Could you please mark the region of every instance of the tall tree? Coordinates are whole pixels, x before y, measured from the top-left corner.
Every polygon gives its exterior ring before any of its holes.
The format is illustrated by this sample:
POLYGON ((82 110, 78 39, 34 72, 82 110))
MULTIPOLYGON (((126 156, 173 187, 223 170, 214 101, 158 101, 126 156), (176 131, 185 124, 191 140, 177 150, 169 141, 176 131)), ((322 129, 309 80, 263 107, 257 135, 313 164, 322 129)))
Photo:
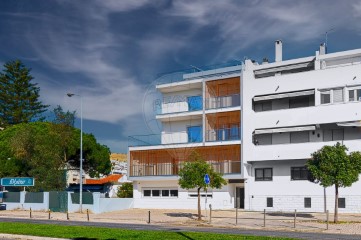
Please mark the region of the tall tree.
POLYGON ((200 190, 202 189, 206 190, 207 187, 219 189, 227 183, 223 178, 221 174, 215 172, 211 165, 204 161, 200 155, 196 152, 193 152, 190 156, 187 162, 186 161, 179 173, 179 185, 184 189, 192 189, 196 188, 198 196, 198 220, 201 220, 200 190), (204 175, 208 174, 210 178, 210 182, 208 186, 204 180, 204 175))
POLYGON ((39 93, 40 89, 37 84, 32 82, 33 78, 30 74, 30 69, 24 66, 20 60, 16 60, 14 61, 10 61, 4 64, 4 69, 0 74, 0 127, 3 127, 20 123, 26 123, 37 119, 41 119, 41 114, 46 111, 48 105, 43 105, 39 98, 39 93))
POLYGON ((313 181, 317 183, 324 187, 335 186, 335 203, 334 222, 337 223, 338 221, 338 209, 339 187, 350 187, 354 182, 358 181, 359 175, 361 172, 361 152, 354 152, 347 154, 347 147, 339 143, 335 144, 337 145, 331 146, 325 146, 312 154, 312 159, 308 160, 307 166, 312 175, 313 181))

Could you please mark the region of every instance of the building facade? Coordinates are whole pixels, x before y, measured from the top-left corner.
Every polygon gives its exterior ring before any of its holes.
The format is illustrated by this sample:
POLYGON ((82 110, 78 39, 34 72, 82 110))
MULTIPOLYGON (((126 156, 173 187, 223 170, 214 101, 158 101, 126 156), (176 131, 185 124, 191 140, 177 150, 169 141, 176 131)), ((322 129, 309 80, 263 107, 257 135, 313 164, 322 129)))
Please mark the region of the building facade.
MULTIPOLYGON (((156 84, 155 88, 161 95, 161 99, 155 102, 154 107, 161 134, 156 136, 157 141, 149 141, 150 136, 133 136, 138 143, 130 145, 128 162, 130 179, 134 184, 134 208, 196 208, 196 190, 187 190, 179 188, 177 173, 190 154, 195 151, 200 155, 228 180, 228 184, 219 190, 212 189, 202 194, 202 204, 212 204, 213 209, 242 208, 249 210, 275 210, 322 211, 326 208, 333 212, 334 202, 334 187, 325 189, 308 181, 308 174, 305 164, 311 154, 325 145, 333 145, 340 141, 352 151, 361 151, 361 49, 327 54, 323 44, 314 56, 282 61, 282 41, 276 41, 275 63, 266 62, 259 64, 250 60, 225 66, 217 66, 210 69, 197 69, 198 72, 173 75, 166 81, 156 84)), ((361 181, 348 188, 340 189, 340 212, 361 212, 361 181)))

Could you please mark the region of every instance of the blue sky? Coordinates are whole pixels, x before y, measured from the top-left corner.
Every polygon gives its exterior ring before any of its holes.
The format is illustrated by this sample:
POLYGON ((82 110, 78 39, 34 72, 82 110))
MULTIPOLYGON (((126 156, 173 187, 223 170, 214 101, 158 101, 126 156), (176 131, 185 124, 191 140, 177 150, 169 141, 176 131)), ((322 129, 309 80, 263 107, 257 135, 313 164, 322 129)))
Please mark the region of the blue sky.
POLYGON ((287 59, 314 55, 320 43, 324 42, 326 30, 334 29, 328 36, 328 51, 333 52, 361 48, 361 1, 346 1, 324 0, 310 1, 266 0, 241 1, 215 0, 204 1, 130 0, 76 0, 50 0, 2 0, 0 4, 0 63, 1 67, 7 60, 21 59, 27 67, 32 68, 32 74, 41 89, 41 98, 44 103, 54 106, 59 105, 66 109, 79 111, 80 101, 74 98, 70 99, 64 95, 70 91, 83 96, 84 130, 95 135, 100 142, 109 146, 112 152, 126 152, 128 144, 127 136, 150 133, 143 119, 142 109, 145 91, 160 73, 189 68, 190 65, 201 66, 225 62, 246 57, 260 61, 266 56, 273 62, 274 56, 274 40, 283 39, 283 58, 287 59))

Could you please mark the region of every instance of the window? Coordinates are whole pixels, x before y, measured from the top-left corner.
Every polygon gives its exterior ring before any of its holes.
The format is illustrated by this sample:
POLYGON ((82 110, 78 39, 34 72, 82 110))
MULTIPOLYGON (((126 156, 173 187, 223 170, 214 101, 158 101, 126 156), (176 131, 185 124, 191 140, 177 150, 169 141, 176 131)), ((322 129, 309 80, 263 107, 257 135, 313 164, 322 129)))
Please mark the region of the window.
POLYGON ((273 168, 256 168, 255 171, 255 181, 272 181, 273 174, 272 169, 273 168))
POLYGON ((361 101, 361 89, 351 89, 353 90, 349 90, 349 101, 361 101))
POLYGON ((305 107, 309 107, 310 105, 310 96, 304 96, 302 97, 290 98, 289 101, 289 108, 294 108, 305 107))
POLYGON ((302 166, 304 167, 291 167, 291 180, 308 180, 309 172, 306 166, 302 166))
MULTIPOLYGON (((211 198, 213 197, 213 193, 212 192, 208 192, 206 193, 205 191, 201 191, 200 193, 200 197, 203 198, 208 197, 206 198, 211 198)), ((188 192, 188 196, 192 198, 196 198, 198 197, 198 193, 196 191, 192 190, 188 192)))
POLYGON ((327 104, 331 103, 331 98, 330 91, 321 91, 321 104, 327 104))
POLYGON ((323 132, 323 141, 335 141, 344 140, 344 129, 325 129, 323 132))
POLYGON ((201 142, 202 140, 202 127, 200 126, 192 126, 187 128, 188 138, 188 142, 201 142))
POLYGON ((191 111, 202 110, 202 97, 200 96, 192 96, 187 98, 188 106, 188 110, 191 111))
POLYGON ((290 142, 293 143, 302 143, 311 141, 309 139, 309 132, 307 131, 302 131, 300 132, 291 132, 290 135, 290 142))
POLYGON ((162 197, 166 198, 173 197, 178 197, 178 190, 172 189, 144 189, 143 192, 143 197, 158 197, 156 198, 162 197))
POLYGON ((346 208, 346 203, 345 198, 339 198, 338 201, 338 208, 346 208))
POLYGON ((257 112, 267 111, 272 110, 272 101, 262 101, 254 103, 254 111, 257 112))
POLYGON ((267 197, 267 207, 273 207, 273 198, 269 197, 268 199, 267 197))
POLYGON ((304 198, 304 208, 311 208, 311 198, 304 198))
POLYGON ((270 134, 258 134, 254 136, 254 144, 257 145, 271 145, 272 143, 272 135, 270 134))

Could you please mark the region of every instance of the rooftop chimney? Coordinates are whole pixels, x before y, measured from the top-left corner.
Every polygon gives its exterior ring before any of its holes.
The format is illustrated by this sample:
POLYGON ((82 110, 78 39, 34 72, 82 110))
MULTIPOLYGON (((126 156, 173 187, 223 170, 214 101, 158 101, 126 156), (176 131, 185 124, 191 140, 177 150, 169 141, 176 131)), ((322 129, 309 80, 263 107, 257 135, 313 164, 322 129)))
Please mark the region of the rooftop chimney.
POLYGON ((282 40, 276 40, 275 43, 275 62, 279 62, 282 61, 282 40))
POLYGON ((322 55, 326 54, 326 48, 325 43, 321 43, 320 45, 319 54, 322 55))

